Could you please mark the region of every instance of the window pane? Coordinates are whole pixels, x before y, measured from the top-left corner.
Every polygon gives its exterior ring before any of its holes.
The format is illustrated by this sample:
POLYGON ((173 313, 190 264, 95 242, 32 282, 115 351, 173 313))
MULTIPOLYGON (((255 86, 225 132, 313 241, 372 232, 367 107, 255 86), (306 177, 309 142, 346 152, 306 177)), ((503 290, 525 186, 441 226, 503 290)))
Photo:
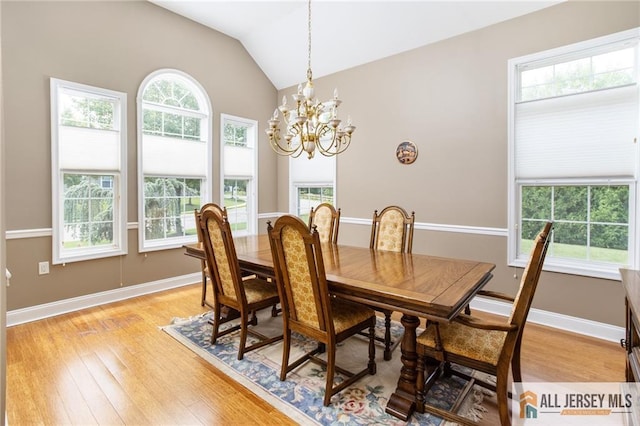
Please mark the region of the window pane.
POLYGON ((522 214, 523 220, 528 219, 540 219, 545 220, 552 217, 551 215, 552 195, 551 187, 547 186, 522 186, 522 214))
POLYGON ((99 99, 65 93, 61 93, 59 98, 61 110, 60 117, 60 124, 66 126, 93 128, 97 129, 108 130, 115 129, 114 120, 114 114, 115 106, 113 101, 108 99, 99 99))
POLYGON ((228 145, 237 146, 247 146, 247 126, 245 125, 226 122, 224 126, 224 144, 228 145))
POLYGON ((563 186, 554 188, 554 220, 571 221, 586 221, 588 212, 587 210, 588 206, 587 187, 581 186, 563 186))
POLYGON ((554 226, 553 247, 552 252, 553 256, 574 259, 587 259, 587 224, 573 223, 555 222, 554 226))
POLYGON ((591 226, 591 233, 592 259, 596 261, 624 264, 628 263, 628 226, 612 225, 595 224, 591 226))
POLYGON ((328 203, 333 204, 333 186, 323 186, 321 187, 298 187, 298 201, 297 199, 298 210, 297 214, 304 222, 308 221, 310 211, 312 206, 315 209, 320 203, 328 203))
POLYGON ((248 226, 247 187, 250 181, 242 179, 224 179, 224 205, 227 209, 228 218, 233 231, 247 231, 248 226))
POLYGON ((143 109, 143 133, 145 134, 162 135, 162 112, 147 109, 143 109))
POLYGON ((628 213, 629 199, 629 186, 602 186, 591 188, 591 221, 606 222, 622 224, 627 224, 629 221, 628 213))
POLYGON ((145 219, 145 239, 150 240, 173 238, 179 238, 196 233, 193 211, 200 203, 200 190, 203 180, 196 179, 174 178, 145 178, 145 201, 144 205, 145 219))
POLYGON ((520 100, 524 101, 559 96, 574 94, 600 89, 618 87, 636 82, 635 71, 635 61, 636 47, 628 47, 610 52, 561 62, 554 64, 532 69, 523 69, 520 74, 520 100))
POLYGON ((66 249, 114 244, 114 213, 115 199, 112 187, 104 187, 104 182, 113 182, 114 175, 96 175, 64 174, 64 198, 63 202, 64 210, 62 247, 66 249))

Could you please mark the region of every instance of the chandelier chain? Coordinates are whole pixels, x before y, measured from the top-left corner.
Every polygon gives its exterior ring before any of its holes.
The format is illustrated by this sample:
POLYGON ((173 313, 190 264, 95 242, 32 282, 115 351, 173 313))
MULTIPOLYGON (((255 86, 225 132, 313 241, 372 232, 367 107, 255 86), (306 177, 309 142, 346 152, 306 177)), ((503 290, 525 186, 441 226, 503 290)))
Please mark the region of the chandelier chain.
POLYGON ((311 0, 309 0, 308 3, 308 61, 307 78, 310 79, 312 78, 311 73, 311 35, 312 37, 311 30, 311 0))

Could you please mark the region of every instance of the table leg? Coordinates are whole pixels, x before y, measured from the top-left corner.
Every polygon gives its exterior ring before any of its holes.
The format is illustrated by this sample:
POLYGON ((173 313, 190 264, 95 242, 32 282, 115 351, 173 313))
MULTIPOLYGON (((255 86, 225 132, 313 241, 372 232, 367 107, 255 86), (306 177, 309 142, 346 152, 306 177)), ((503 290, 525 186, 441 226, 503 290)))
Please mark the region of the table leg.
POLYGON ((405 421, 409 419, 415 408, 416 394, 417 363, 416 342, 416 330, 421 321, 417 317, 404 314, 401 319, 401 323, 404 327, 404 333, 401 345, 401 360, 403 365, 395 392, 391 395, 386 408, 386 412, 405 421))

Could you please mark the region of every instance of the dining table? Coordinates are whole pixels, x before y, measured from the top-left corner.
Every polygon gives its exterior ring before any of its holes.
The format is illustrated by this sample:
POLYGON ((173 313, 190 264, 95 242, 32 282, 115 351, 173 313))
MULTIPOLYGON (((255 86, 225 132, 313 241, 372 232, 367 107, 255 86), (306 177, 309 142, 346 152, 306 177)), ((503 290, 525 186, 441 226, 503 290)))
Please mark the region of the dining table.
MULTIPOLYGON (((468 305, 477 292, 490 281, 495 264, 473 260, 377 250, 362 247, 339 244, 322 243, 322 253, 329 290, 333 295, 402 314, 400 322, 405 329, 400 346, 402 365, 396 388, 386 405, 386 412, 407 421, 415 409, 417 368, 416 335, 422 320, 440 323, 452 321, 468 305)), ((233 237, 240 268, 245 272, 274 278, 274 267, 269 240, 266 234, 233 237)), ((202 243, 184 246, 186 255, 204 259, 202 243)))

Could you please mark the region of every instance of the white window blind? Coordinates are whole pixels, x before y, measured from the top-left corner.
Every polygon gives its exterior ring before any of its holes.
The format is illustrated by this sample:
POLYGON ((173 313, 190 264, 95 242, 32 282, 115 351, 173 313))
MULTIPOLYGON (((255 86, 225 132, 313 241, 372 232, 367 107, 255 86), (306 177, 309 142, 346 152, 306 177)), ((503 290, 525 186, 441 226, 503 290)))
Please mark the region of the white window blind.
POLYGON ((255 173, 255 153, 253 149, 245 147, 240 147, 228 145, 225 145, 223 154, 224 158, 224 175, 229 176, 253 176, 255 173))
POLYGON ((637 143, 634 143, 639 126, 638 93, 638 86, 634 85, 553 98, 520 103, 515 106, 515 167, 517 179, 542 178, 593 177, 626 177, 635 176, 636 172, 637 143))
POLYGON ((144 134, 142 138, 143 172, 145 175, 168 176, 193 177, 202 177, 207 176, 207 146, 206 142, 194 141, 176 138, 148 135, 144 134))
POLYGON ((327 157, 317 154, 311 160, 304 154, 298 157, 290 159, 290 175, 291 181, 298 184, 303 183, 334 182, 336 157, 327 157))
POLYGON ((78 127, 58 126, 59 150, 59 167, 63 169, 86 170, 95 170, 112 171, 120 169, 121 157, 120 153, 121 135, 119 131, 95 129, 78 127))

